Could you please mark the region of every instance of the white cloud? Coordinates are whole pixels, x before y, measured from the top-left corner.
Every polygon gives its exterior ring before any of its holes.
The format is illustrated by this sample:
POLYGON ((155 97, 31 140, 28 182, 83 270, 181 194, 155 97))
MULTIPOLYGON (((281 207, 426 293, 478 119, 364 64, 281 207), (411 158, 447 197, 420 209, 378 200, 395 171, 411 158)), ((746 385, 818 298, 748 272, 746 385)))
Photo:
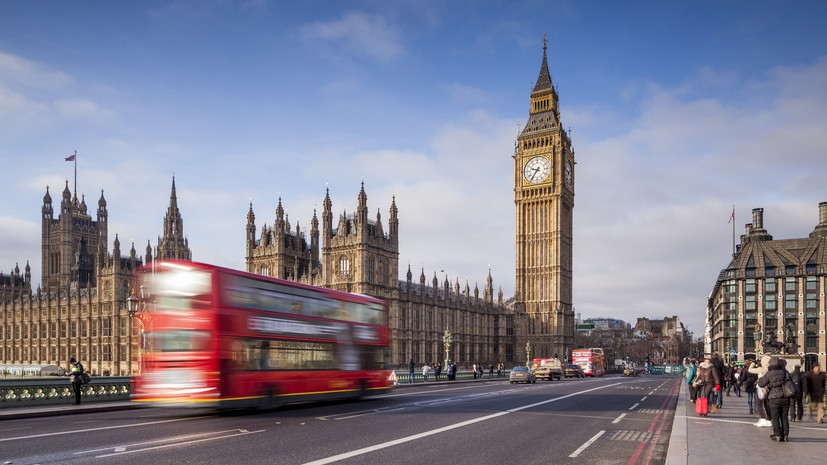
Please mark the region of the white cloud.
MULTIPOLYGON (((726 223, 732 204, 738 205, 736 235, 743 234, 743 224, 751 221, 750 209, 764 207, 767 228, 778 239, 807 236, 817 222, 817 202, 827 200, 827 192, 819 188, 827 171, 827 94, 822 83, 827 81, 825 59, 808 67, 780 68, 750 82, 731 82, 732 73, 705 70, 697 77, 672 89, 652 85, 638 96, 639 116, 621 123, 631 129, 614 137, 599 139, 600 128, 588 124, 576 126, 586 142, 577 144, 577 195, 575 205, 575 297, 577 311, 587 316, 618 316, 633 322, 636 316, 660 317, 679 314, 697 335, 702 332, 705 300, 720 270, 726 266, 731 256, 731 225, 726 223), (719 84, 740 87, 731 98, 696 97, 686 90, 705 86, 715 75, 719 84), (789 219, 780 223, 769 218, 789 219)), ((580 109, 577 120, 604 125, 606 114, 593 116, 580 109)))
POLYGON ((300 28, 300 33, 303 39, 310 42, 321 42, 348 53, 359 56, 366 56, 384 62, 390 61, 405 52, 401 43, 399 31, 395 25, 389 23, 384 16, 377 14, 370 14, 362 12, 349 12, 343 14, 341 18, 329 21, 318 21, 307 24, 300 28))
POLYGON ((0 51, 0 83, 5 83, 8 85, 17 85, 41 89, 48 89, 53 90, 67 87, 74 83, 74 79, 66 73, 59 71, 52 71, 35 62, 10 54, 0 51))

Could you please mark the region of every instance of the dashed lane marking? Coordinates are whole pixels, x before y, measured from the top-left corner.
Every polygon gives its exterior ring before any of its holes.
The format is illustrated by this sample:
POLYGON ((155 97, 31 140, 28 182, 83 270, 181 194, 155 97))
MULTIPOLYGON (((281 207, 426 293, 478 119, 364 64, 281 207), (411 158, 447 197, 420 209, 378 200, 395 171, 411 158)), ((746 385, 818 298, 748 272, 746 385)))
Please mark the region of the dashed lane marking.
POLYGON ((571 458, 575 458, 589 446, 605 433, 605 430, 602 430, 599 432, 576 450, 568 456, 571 458))

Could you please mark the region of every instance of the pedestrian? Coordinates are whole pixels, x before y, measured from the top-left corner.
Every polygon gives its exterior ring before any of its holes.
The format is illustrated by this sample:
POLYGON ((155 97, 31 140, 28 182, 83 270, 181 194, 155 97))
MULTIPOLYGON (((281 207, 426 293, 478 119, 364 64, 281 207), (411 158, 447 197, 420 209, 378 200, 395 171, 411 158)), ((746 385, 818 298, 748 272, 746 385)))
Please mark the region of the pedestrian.
POLYGON ((408 364, 409 380, 409 384, 414 383, 414 374, 415 366, 413 358, 411 358, 408 364))
POLYGON ((453 363, 449 363, 447 367, 447 377, 449 381, 454 380, 455 378, 455 367, 453 363))
POLYGON ((502 362, 499 362, 497 368, 497 376, 498 378, 502 377, 503 371, 503 366, 502 362))
POLYGON ((823 423, 824 417, 824 413, 825 391, 827 391, 827 373, 821 372, 819 364, 817 362, 813 367, 811 371, 807 373, 804 384, 805 400, 808 404, 809 413, 809 417, 812 421, 815 412, 817 411, 817 419, 818 423, 823 423))
POLYGON ((473 377, 475 379, 477 379, 477 367, 476 363, 472 365, 473 377))
MULTIPOLYGON (((722 360, 717 352, 713 352, 710 358, 711 363, 715 369, 718 375, 719 385, 723 386, 725 383, 725 376, 724 365, 722 360)), ((715 400, 715 404, 718 409, 722 408, 723 400, 723 393, 720 389, 716 389, 713 393, 713 399, 715 400)))
POLYGON ((70 365, 70 370, 69 374, 75 399, 75 404, 80 406, 81 402, 81 397, 82 375, 84 372, 84 368, 81 363, 73 357, 69 359, 70 365))
POLYGON ((698 368, 698 372, 696 380, 696 388, 699 388, 698 399, 702 398, 706 400, 707 412, 702 411, 701 415, 704 416, 708 413, 715 413, 716 407, 713 402, 713 393, 720 392, 721 386, 721 380, 718 372, 712 363, 710 358, 705 358, 702 363, 698 368))
POLYGON ((697 397, 697 389, 693 385, 693 384, 697 377, 697 368, 696 361, 693 359, 688 362, 689 364, 687 370, 687 383, 690 396, 690 402, 695 404, 697 397))
MULTIPOLYGON (((758 412, 761 417, 754 425, 758 427, 767 427, 772 426, 772 422, 770 420, 770 412, 768 400, 766 398, 766 388, 762 387, 758 387, 756 393, 757 400, 756 403, 756 407, 758 412)), ((756 386, 759 386, 758 383, 767 372, 771 357, 770 355, 764 355, 759 362, 754 362, 748 370, 749 373, 757 376, 756 386)))
POLYGON ((796 365, 793 372, 790 375, 791 379, 798 389, 798 394, 790 398, 790 421, 794 422, 798 420, 800 422, 803 418, 803 405, 804 373, 801 372, 801 365, 796 365))
POLYGON ((434 365, 434 373, 435 381, 440 381, 441 366, 440 362, 436 362, 434 365))
POLYGON ((784 395, 783 383, 787 380, 788 374, 785 367, 786 361, 772 356, 769 362, 767 374, 762 377, 758 380, 759 387, 768 387, 767 397, 769 401, 772 427, 774 432, 770 437, 773 441, 784 442, 788 440, 789 430, 789 423, 788 419, 789 413, 790 399, 784 395))
POLYGON ((429 364, 425 363, 422 369, 422 373, 424 380, 424 382, 428 382, 428 378, 430 370, 429 364))
POLYGON ((747 395, 747 400, 750 414, 754 414, 754 405, 756 401, 756 385, 759 375, 749 372, 749 369, 753 363, 753 360, 746 360, 745 364, 741 371, 738 382, 741 386, 741 388, 747 395))
POLYGON ((493 377, 494 367, 493 363, 492 362, 489 366, 489 379, 491 379, 493 377))

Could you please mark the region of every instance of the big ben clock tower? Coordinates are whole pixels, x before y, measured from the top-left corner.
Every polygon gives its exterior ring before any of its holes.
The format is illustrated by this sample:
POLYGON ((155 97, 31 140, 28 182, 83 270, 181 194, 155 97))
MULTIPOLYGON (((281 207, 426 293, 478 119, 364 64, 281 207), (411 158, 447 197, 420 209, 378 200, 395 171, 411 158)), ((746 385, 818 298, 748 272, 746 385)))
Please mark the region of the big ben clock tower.
POLYGON ((514 187, 516 210, 516 310, 523 316, 520 335, 523 340, 517 347, 529 346, 533 357, 551 357, 556 354, 562 359, 568 355, 573 343, 574 317, 572 305, 572 226, 574 199, 574 154, 568 134, 563 130, 558 109, 558 94, 552 83, 546 56, 547 42, 544 37, 542 63, 538 79, 531 93, 529 118, 517 140, 514 156, 514 187))

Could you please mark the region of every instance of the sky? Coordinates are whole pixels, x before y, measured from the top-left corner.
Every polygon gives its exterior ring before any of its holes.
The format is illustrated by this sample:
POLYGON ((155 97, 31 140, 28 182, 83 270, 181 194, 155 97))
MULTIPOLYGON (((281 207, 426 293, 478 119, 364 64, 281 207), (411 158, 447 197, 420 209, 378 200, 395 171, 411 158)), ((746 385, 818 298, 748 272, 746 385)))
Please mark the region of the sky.
POLYGON ((73 164, 63 159, 77 151, 77 189, 94 212, 103 188, 109 211, 109 251, 117 233, 125 255, 134 241, 139 256, 161 233, 174 175, 184 227, 195 260, 244 270, 246 214, 252 201, 258 227, 273 224, 279 197, 293 226, 306 231, 328 188, 335 213, 354 213, 363 181, 372 219, 380 212, 385 228, 394 197, 400 214, 400 280, 408 270, 483 288, 488 271, 507 297, 513 295, 515 262, 514 147, 520 124, 527 121, 531 90, 541 68, 543 36, 547 34, 549 68, 559 92, 561 121, 570 131, 576 158, 574 224, 574 308, 583 317, 613 317, 634 323, 638 317, 678 316, 699 337, 703 332, 706 298, 732 254, 732 209, 739 237, 754 208, 764 208, 764 227, 777 239, 806 237, 818 223, 818 203, 827 200, 827 3, 818 1, 573 2, 567 1, 157 1, 0 1, 0 257, 0 273, 30 263, 35 287, 40 281, 40 214, 46 185, 57 200, 67 181, 74 186, 73 164))

